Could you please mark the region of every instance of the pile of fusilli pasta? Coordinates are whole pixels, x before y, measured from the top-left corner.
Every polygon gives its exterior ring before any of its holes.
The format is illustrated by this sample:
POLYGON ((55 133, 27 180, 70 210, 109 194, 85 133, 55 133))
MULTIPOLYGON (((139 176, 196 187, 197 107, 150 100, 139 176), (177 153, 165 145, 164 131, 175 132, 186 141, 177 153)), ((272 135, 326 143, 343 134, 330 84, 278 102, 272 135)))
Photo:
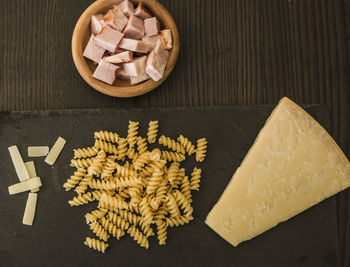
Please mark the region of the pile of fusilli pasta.
POLYGON ((94 201, 98 201, 98 208, 85 215, 86 222, 98 239, 87 237, 84 244, 104 253, 108 246, 107 241, 111 236, 119 239, 127 233, 141 246, 147 249, 149 245, 148 238, 156 235, 160 245, 165 245, 167 237, 167 228, 186 224, 193 220, 191 203, 192 201, 191 190, 199 190, 201 174, 201 169, 194 167, 190 178, 186 176, 185 169, 180 167, 180 162, 185 161, 186 155, 190 156, 195 153, 196 162, 202 162, 206 154, 207 142, 205 138, 198 139, 196 147, 188 138, 181 135, 175 140, 161 135, 158 140, 160 145, 171 150, 147 149, 150 145, 156 142, 158 131, 158 121, 150 121, 146 139, 138 135, 139 122, 129 121, 128 135, 124 138, 115 133, 104 131, 94 132, 95 146, 74 150, 74 157, 71 161, 71 166, 78 168, 63 186, 67 191, 74 188, 78 195, 68 202, 72 206, 78 206, 94 201))

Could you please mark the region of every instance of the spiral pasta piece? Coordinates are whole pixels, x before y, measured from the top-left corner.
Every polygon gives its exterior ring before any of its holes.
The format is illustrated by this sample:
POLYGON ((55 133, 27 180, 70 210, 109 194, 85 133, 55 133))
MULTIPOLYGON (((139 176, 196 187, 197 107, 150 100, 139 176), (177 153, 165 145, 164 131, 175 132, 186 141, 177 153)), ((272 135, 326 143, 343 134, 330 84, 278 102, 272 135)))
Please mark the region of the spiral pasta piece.
POLYGON ((118 195, 125 200, 126 199, 130 197, 130 194, 128 190, 124 188, 119 188, 118 191, 118 195))
POLYGON ((86 170, 83 168, 78 168, 78 169, 66 182, 63 186, 66 190, 67 191, 68 191, 75 187, 83 178, 86 173, 86 170))
POLYGON ((90 248, 97 250, 103 253, 105 253, 106 250, 109 245, 106 243, 102 241, 92 238, 86 237, 84 244, 90 248))
POLYGON ((160 220, 164 220, 169 213, 168 208, 167 210, 166 205, 163 204, 159 209, 154 216, 154 219, 155 221, 160 220))
POLYGON ((91 211, 93 212, 87 213, 85 215, 86 223, 88 224, 93 222, 97 220, 98 219, 102 218, 106 214, 108 210, 104 209, 99 209, 95 210, 91 211))
POLYGON ((193 217, 191 216, 181 216, 177 217, 172 217, 166 218, 167 225, 171 227, 178 226, 186 224, 188 224, 192 219, 193 221, 193 217))
POLYGON ((149 247, 149 243, 147 237, 144 235, 134 226, 134 225, 130 227, 127 232, 140 246, 145 248, 148 249, 149 247))
POLYGON ((175 198, 172 193, 167 196, 166 203, 171 217, 179 217, 181 215, 178 207, 178 203, 177 203, 175 198))
POLYGON ((149 195, 154 193, 157 189, 157 188, 161 182, 163 178, 163 171, 162 171, 159 169, 155 169, 155 170, 147 186, 146 191, 149 195))
MULTIPOLYGON (((117 214, 119 214, 123 219, 127 221, 131 224, 137 225, 139 222, 141 217, 129 211, 125 210, 118 210, 117 214)), ((114 216, 115 213, 111 212, 108 213, 108 217, 110 220, 110 216, 114 216)))
POLYGON ((128 133, 127 138, 126 138, 129 145, 129 147, 134 147, 135 143, 136 145, 138 130, 139 126, 139 122, 131 121, 129 121, 128 129, 128 133))
POLYGON ((90 229, 96 234, 97 238, 98 236, 101 240, 106 241, 110 238, 108 237, 110 237, 106 230, 96 221, 95 221, 90 224, 90 229))
POLYGON ((130 200, 129 204, 132 206, 133 206, 137 207, 140 202, 141 202, 142 198, 142 186, 134 186, 129 188, 130 200))
POLYGON ((98 152, 98 149, 95 147, 89 147, 85 148, 81 148, 72 150, 74 151, 74 159, 81 158, 86 158, 95 156, 98 152))
POLYGON ((105 131, 94 132, 94 138, 97 139, 101 139, 99 140, 115 143, 117 143, 119 139, 119 135, 117 133, 105 131))
POLYGON ((135 177, 137 176, 137 172, 133 169, 133 165, 126 164, 123 166, 116 164, 116 169, 117 171, 115 176, 116 178, 125 177, 123 178, 131 177, 135 177))
POLYGON ((192 201, 191 200, 192 195, 191 194, 191 189, 190 182, 188 178, 188 176, 185 176, 182 181, 181 186, 181 192, 191 204, 192 201))
POLYGON ((109 221, 113 224, 117 226, 116 227, 121 229, 122 230, 126 230, 128 229, 130 224, 129 223, 127 220, 117 214, 117 213, 110 211, 107 216, 109 221))
POLYGON ((193 208, 192 207, 187 199, 180 191, 176 190, 174 193, 174 198, 175 196, 176 201, 183 211, 185 216, 189 217, 193 212, 193 208))
POLYGON ((92 159, 88 158, 84 159, 84 158, 80 159, 72 159, 71 162, 70 166, 78 168, 88 168, 90 167, 92 163, 92 159))
POLYGON ((161 153, 160 149, 156 148, 152 150, 150 156, 150 160, 153 161, 159 161, 161 158, 161 153))
POLYGON ((90 180, 89 184, 88 184, 91 189, 95 189, 106 190, 113 190, 117 188, 116 184, 112 181, 106 180, 99 180, 93 179, 91 180, 90 180))
POLYGON ((156 141, 158 129, 158 121, 151 121, 150 120, 149 125, 147 136, 147 139, 150 144, 155 143, 156 141))
POLYGON ((117 178, 114 180, 114 184, 115 182, 117 188, 134 187, 142 187, 143 183, 141 179, 136 177, 128 177, 126 178, 117 178))
POLYGON ((181 145, 185 150, 190 157, 195 151, 195 147, 190 140, 182 135, 180 135, 177 139, 180 143, 181 145))
POLYGON ((135 170, 139 170, 144 167, 144 165, 148 163, 149 161, 150 152, 148 151, 146 151, 146 152, 140 155, 139 155, 138 159, 134 162, 133 167, 134 165, 135 170))
POLYGON ((138 154, 135 150, 135 149, 131 147, 127 150, 126 154, 130 160, 131 159, 133 161, 134 161, 138 158, 138 154))
POLYGON ((123 235, 124 237, 125 232, 124 230, 117 227, 117 225, 116 225, 109 220, 104 217, 103 216, 100 220, 101 224, 105 230, 107 230, 108 233, 114 237, 115 237, 119 240, 123 235))
POLYGON ((185 154, 185 150, 181 145, 180 143, 168 137, 165 137, 163 134, 159 139, 159 144, 164 146, 167 147, 175 152, 183 154, 185 154))
POLYGON ((104 164, 106 160, 106 154, 104 150, 100 150, 97 155, 93 160, 92 164, 91 165, 88 169, 88 174, 91 175, 100 175, 100 174, 102 171, 104 164))
POLYGON ((179 171, 180 164, 177 162, 172 162, 169 168, 168 167, 167 175, 167 179, 171 185, 173 185, 176 179, 177 175, 179 171))
POLYGON ((151 207, 149 206, 149 202, 147 197, 144 197, 139 204, 139 206, 140 212, 143 217, 143 221, 148 224, 150 224, 152 222, 153 216, 154 215, 152 211, 151 212, 151 207))
POLYGON ((104 190, 95 190, 91 192, 93 193, 92 194, 95 200, 99 200, 102 196, 103 194, 107 194, 111 196, 113 196, 115 193, 115 191, 111 190, 108 191, 104 190))
POLYGON ((99 208, 106 209, 114 211, 116 211, 119 209, 128 209, 129 207, 128 203, 120 198, 113 197, 106 194, 103 194, 100 199, 99 202, 99 208))
POLYGON ((124 160, 128 149, 127 147, 128 145, 127 139, 123 138, 120 138, 118 144, 117 152, 118 158, 116 159, 120 160, 124 160))
POLYGON ((157 228, 157 237, 159 241, 159 245, 164 245, 166 244, 167 234, 167 223, 165 221, 161 220, 157 220, 155 221, 157 228))
POLYGON ((197 140, 196 157, 196 161, 199 162, 203 162, 205 158, 207 150, 207 142, 206 138, 202 138, 198 140, 197 140))
POLYGON ((116 168, 116 164, 113 159, 109 158, 108 157, 106 165, 104 166, 102 170, 101 177, 102 179, 109 178, 113 176, 113 172, 114 172, 116 168))
POLYGON ((199 191, 200 183, 201 173, 201 169, 195 167, 192 172, 191 175, 191 179, 190 184, 191 190, 195 190, 199 191))
POLYGON ((170 162, 172 161, 181 162, 185 160, 185 156, 183 154, 174 152, 164 151, 162 153, 162 159, 166 160, 170 162))
POLYGON ((94 146, 96 149, 103 150, 104 152, 117 155, 118 149, 117 151, 117 147, 114 144, 97 139, 95 139, 95 143, 94 146))
POLYGON ((71 207, 76 206, 78 206, 86 204, 95 200, 95 199, 91 192, 87 192, 89 193, 78 195, 78 196, 73 198, 73 199, 68 201, 68 202, 71 207))
POLYGON ((75 189, 75 191, 79 194, 84 194, 87 189, 88 185, 92 179, 92 175, 86 175, 80 182, 78 186, 75 189))

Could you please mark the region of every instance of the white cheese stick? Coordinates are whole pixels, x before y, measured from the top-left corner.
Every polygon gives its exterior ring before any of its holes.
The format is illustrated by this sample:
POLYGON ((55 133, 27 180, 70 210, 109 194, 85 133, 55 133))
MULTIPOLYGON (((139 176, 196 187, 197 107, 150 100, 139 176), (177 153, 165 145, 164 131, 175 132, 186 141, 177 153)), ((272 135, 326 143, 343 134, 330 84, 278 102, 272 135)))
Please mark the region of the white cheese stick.
POLYGON ((66 140, 61 137, 58 137, 58 138, 54 145, 51 149, 46 158, 45 157, 45 162, 50 165, 53 165, 57 159, 64 146, 66 142, 66 140))
MULTIPOLYGON (((34 178, 38 176, 37 175, 34 163, 33 161, 29 161, 24 163, 28 172, 30 178, 34 178)), ((39 191, 39 187, 31 190, 32 193, 37 192, 39 191)))
POLYGON ((20 193, 34 189, 39 187, 42 186, 41 180, 40 177, 35 177, 19 183, 12 185, 8 187, 9 193, 11 195, 20 193))
POLYGON ((13 163, 18 177, 21 182, 26 180, 29 179, 29 175, 25 166, 22 158, 17 147, 17 146, 13 145, 15 146, 8 147, 9 152, 13 163))
POLYGON ((39 157, 46 156, 49 152, 49 147, 47 146, 32 146, 28 147, 28 157, 39 157))
POLYGON ((27 199, 26 206, 23 218, 23 224, 28 225, 32 225, 33 223, 34 218, 35 214, 37 199, 37 194, 35 193, 28 193, 28 197, 27 199))

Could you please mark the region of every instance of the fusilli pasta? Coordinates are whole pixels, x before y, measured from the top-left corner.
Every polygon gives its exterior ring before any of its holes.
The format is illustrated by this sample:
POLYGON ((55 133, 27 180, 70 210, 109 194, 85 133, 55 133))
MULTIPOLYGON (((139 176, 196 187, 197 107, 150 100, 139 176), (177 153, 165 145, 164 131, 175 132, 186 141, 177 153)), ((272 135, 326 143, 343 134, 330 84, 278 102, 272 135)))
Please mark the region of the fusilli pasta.
POLYGON ((150 144, 155 143, 156 141, 157 134, 158 130, 158 121, 150 121, 149 124, 148 132, 147 134, 148 138, 147 139, 150 144))
POLYGON ((106 243, 96 239, 92 238, 86 237, 84 244, 90 248, 94 248, 92 249, 97 250, 103 253, 105 253, 106 250, 109 245, 106 243))
POLYGON ((198 140, 197 140, 196 157, 196 161, 199 162, 203 162, 205 158, 207 150, 207 143, 206 138, 202 138, 198 140))

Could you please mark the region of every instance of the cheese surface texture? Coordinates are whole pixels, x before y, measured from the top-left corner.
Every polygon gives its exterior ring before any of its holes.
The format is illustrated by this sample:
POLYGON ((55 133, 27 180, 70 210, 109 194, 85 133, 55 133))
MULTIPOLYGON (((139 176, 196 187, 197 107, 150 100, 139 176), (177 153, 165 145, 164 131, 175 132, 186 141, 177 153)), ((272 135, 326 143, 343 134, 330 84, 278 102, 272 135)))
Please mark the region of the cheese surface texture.
POLYGON ((206 218, 206 224, 223 238, 234 246, 243 241, 248 240, 270 229, 279 223, 288 219, 329 197, 350 186, 350 163, 344 154, 329 134, 306 112, 296 104, 287 98, 283 98, 276 107, 268 119, 240 166, 236 171, 220 198, 206 218))

